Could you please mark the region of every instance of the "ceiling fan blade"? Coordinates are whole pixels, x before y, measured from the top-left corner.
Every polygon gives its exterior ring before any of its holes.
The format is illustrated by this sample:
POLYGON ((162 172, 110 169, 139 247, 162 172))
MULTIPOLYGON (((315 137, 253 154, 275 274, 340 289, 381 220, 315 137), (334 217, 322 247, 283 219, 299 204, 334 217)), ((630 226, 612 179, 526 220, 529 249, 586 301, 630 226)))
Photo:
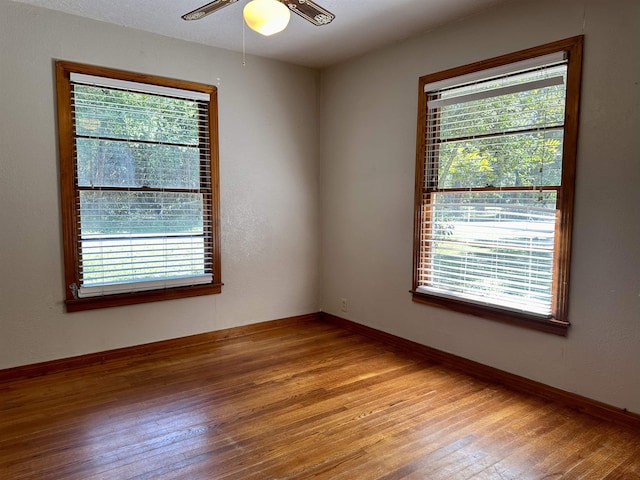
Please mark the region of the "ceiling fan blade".
POLYGON ((200 19, 225 7, 238 1, 239 0, 216 0, 181 16, 185 20, 196 20, 200 19))
POLYGON ((279 0, 291 9, 290 10, 316 26, 321 26, 329 23, 336 17, 332 13, 310 0, 279 0))

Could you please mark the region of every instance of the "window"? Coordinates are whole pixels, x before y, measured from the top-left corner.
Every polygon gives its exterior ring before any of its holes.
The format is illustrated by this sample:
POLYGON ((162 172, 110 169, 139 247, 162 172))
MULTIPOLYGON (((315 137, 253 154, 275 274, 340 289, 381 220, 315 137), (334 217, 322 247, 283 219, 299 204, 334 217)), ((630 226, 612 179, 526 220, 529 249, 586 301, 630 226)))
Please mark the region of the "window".
POLYGON ((64 256, 67 311, 73 311, 217 293, 221 292, 220 269, 219 215, 216 88, 212 86, 66 62, 59 60, 56 65, 64 256))
POLYGON ((570 255, 582 46, 582 36, 569 39, 422 77, 420 83, 417 159, 413 297, 416 301, 565 335, 568 325, 568 300, 570 255))

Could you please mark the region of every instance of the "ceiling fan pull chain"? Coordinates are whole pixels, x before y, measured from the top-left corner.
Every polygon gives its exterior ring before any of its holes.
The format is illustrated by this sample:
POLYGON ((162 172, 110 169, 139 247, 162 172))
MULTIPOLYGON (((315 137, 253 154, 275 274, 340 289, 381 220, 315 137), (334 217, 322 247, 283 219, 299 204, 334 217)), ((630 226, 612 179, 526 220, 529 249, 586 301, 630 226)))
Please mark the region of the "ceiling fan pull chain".
POLYGON ((245 22, 243 18, 242 23, 242 63, 243 67, 246 66, 246 54, 245 33, 245 22))

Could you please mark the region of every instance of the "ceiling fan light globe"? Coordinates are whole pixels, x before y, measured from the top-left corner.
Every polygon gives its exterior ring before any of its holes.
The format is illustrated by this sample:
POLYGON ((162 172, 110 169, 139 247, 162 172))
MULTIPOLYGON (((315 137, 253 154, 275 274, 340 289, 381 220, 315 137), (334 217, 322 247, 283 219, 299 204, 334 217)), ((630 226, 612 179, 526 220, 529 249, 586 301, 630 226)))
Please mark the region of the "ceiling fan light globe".
POLYGON ((291 14, 289 9, 282 3, 277 0, 252 0, 244 7, 243 14, 244 20, 251 29, 263 35, 268 36, 280 32, 286 28, 289 22, 291 14))

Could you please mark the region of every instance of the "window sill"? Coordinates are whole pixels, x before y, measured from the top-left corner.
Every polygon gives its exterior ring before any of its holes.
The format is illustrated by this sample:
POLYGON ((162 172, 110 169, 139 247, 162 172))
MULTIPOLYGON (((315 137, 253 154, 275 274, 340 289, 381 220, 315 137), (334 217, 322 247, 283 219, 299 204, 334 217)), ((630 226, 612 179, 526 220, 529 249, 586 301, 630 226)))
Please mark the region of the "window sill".
POLYGON ((68 298, 65 302, 67 312, 72 312, 137 304, 199 296, 215 294, 221 293, 223 284, 212 284, 181 287, 132 293, 108 295, 97 297, 82 298, 80 299, 68 298))
POLYGON ((415 302, 446 309, 479 317, 531 329, 566 337, 570 323, 564 322, 551 318, 545 318, 538 316, 487 306, 482 306, 461 301, 418 292, 412 291, 412 300, 415 302))

